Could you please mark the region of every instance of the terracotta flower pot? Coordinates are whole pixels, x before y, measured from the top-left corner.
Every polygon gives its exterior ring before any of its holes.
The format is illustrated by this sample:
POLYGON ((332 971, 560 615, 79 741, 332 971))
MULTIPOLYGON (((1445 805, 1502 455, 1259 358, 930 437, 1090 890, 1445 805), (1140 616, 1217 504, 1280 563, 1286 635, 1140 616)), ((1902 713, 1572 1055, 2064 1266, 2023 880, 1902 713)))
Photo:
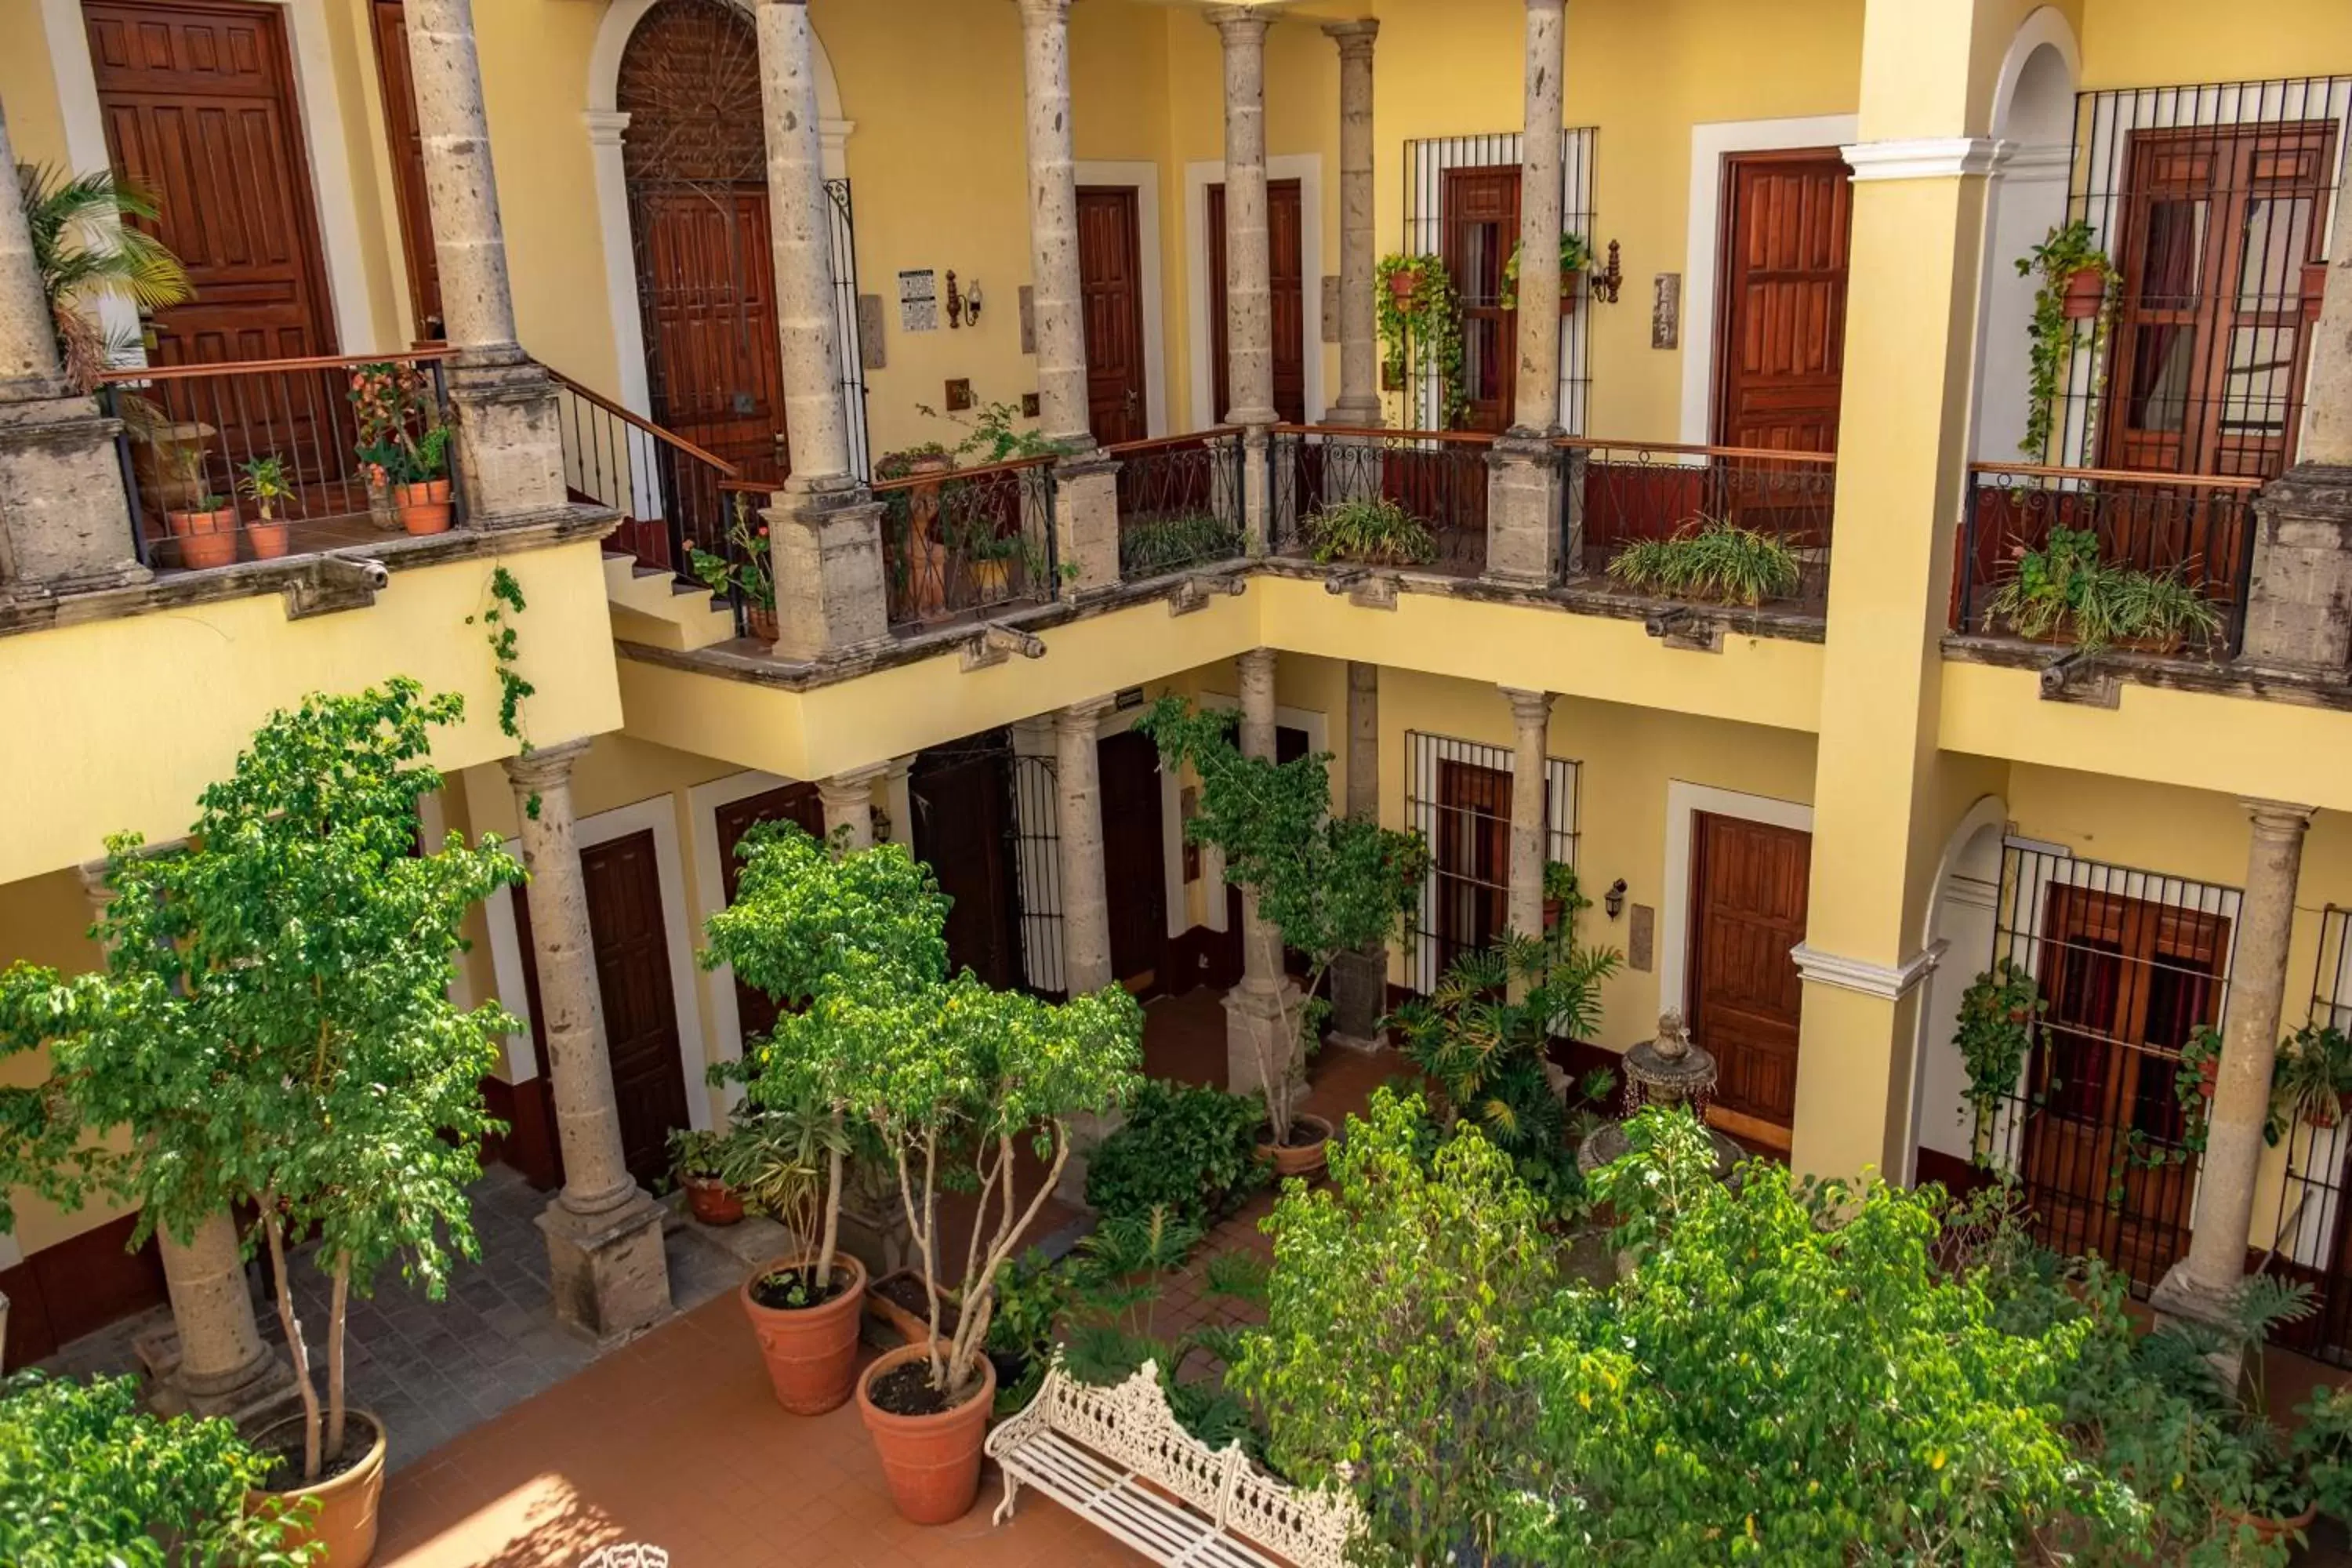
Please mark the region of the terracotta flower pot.
MULTIPOLYGON (((307 1499, 316 1500, 317 1510, 307 1522, 288 1531, 281 1543, 289 1550, 314 1541, 323 1546, 323 1553, 313 1560, 314 1568, 363 1568, 372 1558, 377 1542, 379 1508, 384 1479, 385 1435, 382 1422, 369 1413, 351 1408, 347 1413, 346 1449, 365 1438, 367 1448, 354 1466, 311 1486, 274 1492, 255 1491, 247 1493, 247 1510, 254 1514, 307 1499)), ((255 1446, 264 1450, 290 1451, 293 1464, 299 1467, 302 1446, 302 1420, 298 1416, 278 1422, 256 1435, 255 1446)))
POLYGON ((682 1172, 679 1180, 687 1194, 689 1208, 697 1221, 714 1226, 725 1226, 740 1223, 745 1216, 744 1206, 740 1197, 719 1177, 682 1172))
POLYGON ((874 1383, 901 1366, 927 1359, 927 1347, 909 1345, 877 1357, 856 1384, 859 1410, 877 1449, 895 1503, 903 1517, 914 1524, 935 1525, 959 1521, 971 1508, 977 1492, 983 1439, 996 1389, 995 1371, 985 1356, 975 1358, 980 1384, 964 1402, 947 1411, 923 1415, 899 1415, 877 1407, 869 1395, 874 1383))
POLYGON ((427 536, 447 531, 452 523, 451 481, 446 477, 434 480, 393 486, 393 496, 404 530, 412 536, 427 536))
POLYGON ((2252 1528, 2262 1544, 2272 1545, 2289 1541, 2305 1531, 2316 1521, 2317 1509, 2315 1504, 2295 1516, 2284 1518, 2231 1512, 2231 1517, 2236 1522, 2252 1528))
POLYGON ((778 1403, 795 1415, 822 1415, 845 1403, 855 1384, 860 1315, 866 1280, 863 1264, 845 1251, 835 1254, 835 1271, 837 1278, 846 1272, 844 1289, 814 1308, 778 1310, 763 1306, 753 1298, 751 1286, 758 1279, 776 1269, 814 1266, 814 1253, 775 1259, 755 1271, 739 1290, 740 1300, 759 1342, 778 1403))
POLYGON ((764 643, 773 643, 780 633, 777 613, 772 606, 747 605, 745 612, 748 637, 764 643))
POLYGON ((1391 275, 1388 279, 1391 294, 1401 302, 1409 302, 1417 291, 1417 278, 1412 272, 1398 272, 1391 275))
POLYGON ((247 531, 254 559, 271 559, 282 557, 289 552, 290 526, 287 521, 264 520, 250 524, 247 531))
POLYGON ((238 514, 234 505, 210 510, 174 510, 167 513, 167 522, 177 542, 181 564, 191 569, 216 567, 235 563, 238 554, 238 514))
POLYGON ((2063 310, 2065 320, 2084 321, 2096 318, 2103 309, 2107 290, 2106 278, 2103 270, 2095 267, 2084 267, 2070 275, 2063 298, 2063 310))
POLYGON ((1310 1142, 1278 1146, 1268 1140, 1258 1142, 1257 1155, 1272 1163, 1278 1178, 1311 1177, 1321 1173, 1326 1166, 1328 1142, 1333 1133, 1331 1123, 1320 1117, 1301 1113, 1293 1117, 1294 1122, 1318 1130, 1320 1134, 1310 1142))
MULTIPOLYGON (((866 1289, 866 1312, 897 1334, 908 1345, 928 1344, 932 1335, 927 1310, 910 1308, 893 1299, 889 1292, 894 1286, 912 1286, 912 1294, 920 1299, 924 1290, 923 1276, 917 1268, 902 1268, 872 1281, 866 1289)), ((954 1303, 942 1300, 941 1334, 952 1334, 960 1321, 954 1303)))
POLYGON ((968 565, 973 589, 975 604, 991 605, 1002 602, 1010 597, 1010 563, 1004 559, 975 560, 968 565))

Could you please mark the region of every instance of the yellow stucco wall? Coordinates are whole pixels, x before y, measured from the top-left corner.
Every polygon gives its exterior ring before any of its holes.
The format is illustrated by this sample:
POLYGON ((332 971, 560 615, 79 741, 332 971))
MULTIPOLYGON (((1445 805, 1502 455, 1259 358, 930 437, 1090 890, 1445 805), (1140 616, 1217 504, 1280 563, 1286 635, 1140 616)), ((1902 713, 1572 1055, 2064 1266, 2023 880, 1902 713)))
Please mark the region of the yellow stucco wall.
MULTIPOLYGON (((440 733, 434 760, 447 770, 512 753, 516 743, 498 729, 498 681, 480 627, 465 624, 484 607, 494 557, 397 572, 373 607, 289 622, 279 595, 267 595, 0 637, 0 725, 37 764, 16 769, 0 824, 0 883, 79 863, 100 854, 104 835, 133 828, 153 840, 184 834, 201 787, 222 773, 267 714, 315 691, 352 691, 399 674, 415 677, 429 691, 456 690, 466 698, 465 721, 440 733)), ((539 688, 523 710, 526 731, 549 742, 619 727, 620 716, 598 543, 590 541, 504 556, 530 606, 518 620, 520 672, 539 688)))

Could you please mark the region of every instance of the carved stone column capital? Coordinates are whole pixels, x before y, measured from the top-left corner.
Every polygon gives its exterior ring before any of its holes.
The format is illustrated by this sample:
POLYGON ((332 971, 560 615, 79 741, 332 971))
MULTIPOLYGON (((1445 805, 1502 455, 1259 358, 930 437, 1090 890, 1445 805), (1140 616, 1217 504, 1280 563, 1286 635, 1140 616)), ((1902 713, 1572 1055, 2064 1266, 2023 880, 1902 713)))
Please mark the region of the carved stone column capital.
POLYGON ((500 762, 512 786, 519 792, 544 792, 568 787, 573 765, 593 745, 593 737, 584 737, 537 747, 500 762))

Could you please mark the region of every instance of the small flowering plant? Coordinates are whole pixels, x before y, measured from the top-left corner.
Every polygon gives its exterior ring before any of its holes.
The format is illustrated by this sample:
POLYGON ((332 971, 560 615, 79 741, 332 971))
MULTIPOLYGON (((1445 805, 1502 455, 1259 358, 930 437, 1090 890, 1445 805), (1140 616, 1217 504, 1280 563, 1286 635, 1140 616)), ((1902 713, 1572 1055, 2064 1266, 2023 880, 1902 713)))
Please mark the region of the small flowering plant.
POLYGON ((773 610, 775 600, 769 526, 763 521, 754 523, 749 501, 740 495, 735 500, 734 521, 726 537, 727 551, 724 554, 689 546, 690 574, 712 593, 734 598, 740 595, 741 604, 753 608, 773 610))
POLYGON ((450 431, 441 421, 438 405, 425 372, 414 363, 382 362, 355 366, 350 374, 348 395, 353 408, 358 440, 355 450, 372 485, 424 484, 447 476, 450 431))

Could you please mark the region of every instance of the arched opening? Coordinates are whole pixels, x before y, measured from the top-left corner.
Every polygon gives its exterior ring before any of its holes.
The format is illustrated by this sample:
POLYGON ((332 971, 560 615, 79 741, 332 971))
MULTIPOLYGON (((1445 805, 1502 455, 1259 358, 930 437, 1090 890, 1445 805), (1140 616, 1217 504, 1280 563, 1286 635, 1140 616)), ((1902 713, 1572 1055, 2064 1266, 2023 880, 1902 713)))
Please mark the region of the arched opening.
POLYGON ((784 426, 757 39, 748 17, 727 0, 660 0, 638 20, 620 57, 614 107, 627 118, 622 153, 650 415, 657 423, 740 468, 746 477, 780 482, 785 472, 784 426))
POLYGON ((2014 263, 2066 217, 2079 55, 2070 26, 2053 7, 2033 12, 2021 26, 1997 80, 1991 122, 1992 135, 2004 145, 1990 192, 1983 289, 1982 330, 1973 451, 1977 461, 2020 461, 2019 445, 2026 430, 2030 381, 2030 333, 2036 281, 2018 275, 2014 263))
POLYGON ((1964 1178, 1973 1152, 1974 1117, 1968 1101, 1969 1078, 1953 1038, 1962 996, 1994 951, 2007 809, 1999 796, 1985 796, 1975 803, 1949 838, 1939 866, 1923 945, 1945 944, 1921 1005, 1913 1078, 1911 1147, 1914 1180, 1941 1180, 1951 1185, 1964 1178))

